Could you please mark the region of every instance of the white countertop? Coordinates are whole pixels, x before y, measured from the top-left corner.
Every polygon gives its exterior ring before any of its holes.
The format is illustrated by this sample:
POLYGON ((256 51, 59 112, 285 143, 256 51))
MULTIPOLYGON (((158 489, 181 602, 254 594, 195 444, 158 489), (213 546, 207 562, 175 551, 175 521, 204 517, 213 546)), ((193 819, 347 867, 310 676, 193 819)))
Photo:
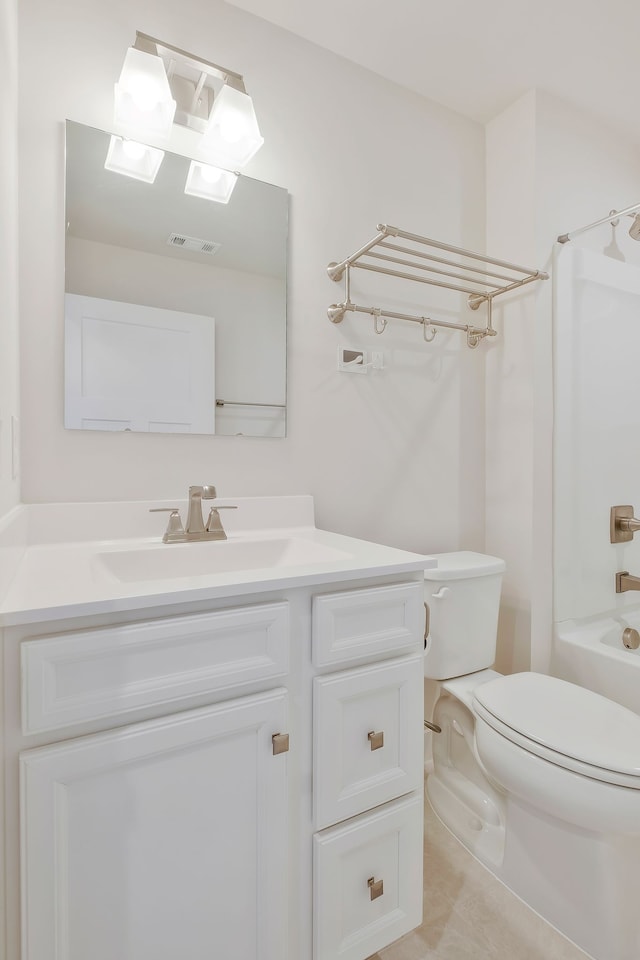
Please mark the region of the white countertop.
POLYGON ((229 540, 218 543, 162 544, 161 537, 165 517, 156 515, 149 521, 149 503, 39 505, 32 507, 22 550, 14 550, 15 570, 0 598, 0 623, 5 626, 214 599, 297 587, 416 572, 437 564, 430 557, 317 529, 313 524, 313 503, 310 497, 228 499, 239 507, 222 515, 229 540), (222 557, 254 550, 260 557, 269 541, 287 546, 280 562, 247 569, 220 570, 222 557), (146 564, 152 570, 181 566, 181 558, 185 558, 188 575, 173 576, 164 572, 157 578, 143 579, 146 564), (216 551, 216 572, 199 572, 198 556, 202 556, 204 567, 208 550, 216 551), (87 539, 92 531, 100 535, 113 530, 116 536, 87 539), (118 536, 127 522, 135 536, 118 536), (161 529, 156 536, 140 535, 148 533, 150 524, 161 529), (133 564, 134 576, 128 570, 133 564))

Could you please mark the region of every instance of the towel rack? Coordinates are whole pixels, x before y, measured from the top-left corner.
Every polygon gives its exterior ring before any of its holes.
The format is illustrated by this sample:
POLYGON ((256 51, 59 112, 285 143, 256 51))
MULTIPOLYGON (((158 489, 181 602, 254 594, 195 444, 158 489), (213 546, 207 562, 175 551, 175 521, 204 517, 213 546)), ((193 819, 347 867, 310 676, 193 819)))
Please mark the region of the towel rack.
POLYGON ((328 276, 337 283, 345 277, 345 299, 340 303, 332 304, 328 309, 328 319, 334 323, 340 323, 347 312, 366 313, 373 316, 375 333, 381 334, 386 327, 388 319, 402 319, 423 324, 424 339, 428 342, 434 339, 439 327, 460 330, 466 333, 468 347, 475 348, 486 336, 495 336, 497 332, 492 325, 492 304, 496 297, 535 281, 548 279, 548 274, 538 270, 533 270, 404 231, 391 225, 378 224, 376 236, 350 256, 340 262, 331 262, 327 268, 328 276), (449 289, 466 294, 469 307, 476 311, 482 303, 487 303, 487 322, 485 327, 439 320, 424 316, 401 313, 377 307, 363 306, 353 303, 350 296, 350 272, 352 268, 361 269, 449 289), (456 255, 458 259, 454 260, 434 254, 434 250, 456 255), (406 241, 410 245, 394 242, 398 240, 406 241))

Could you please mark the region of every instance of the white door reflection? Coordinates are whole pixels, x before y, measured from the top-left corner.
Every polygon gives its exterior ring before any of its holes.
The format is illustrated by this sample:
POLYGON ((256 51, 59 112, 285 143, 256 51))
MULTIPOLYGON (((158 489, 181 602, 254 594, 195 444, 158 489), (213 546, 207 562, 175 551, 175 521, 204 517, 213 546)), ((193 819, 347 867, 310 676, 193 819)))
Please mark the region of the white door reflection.
POLYGON ((213 318, 176 311, 67 293, 65 297, 65 359, 66 371, 65 426, 69 428, 158 432, 215 433, 215 327, 213 318))

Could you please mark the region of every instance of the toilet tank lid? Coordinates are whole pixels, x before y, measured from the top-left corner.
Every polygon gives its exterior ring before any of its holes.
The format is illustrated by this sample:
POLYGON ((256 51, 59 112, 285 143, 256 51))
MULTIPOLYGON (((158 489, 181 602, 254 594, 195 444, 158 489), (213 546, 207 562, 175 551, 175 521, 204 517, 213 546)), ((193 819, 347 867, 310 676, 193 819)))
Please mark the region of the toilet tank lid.
MULTIPOLYGON (((511 740, 510 730, 531 742, 532 753, 536 744, 557 755, 559 764, 561 755, 599 769, 603 773, 591 775, 604 780, 609 779, 603 771, 634 778, 640 777, 640 716, 626 708, 590 690, 558 678, 532 672, 524 672, 500 677, 477 687, 473 694, 480 715, 493 727, 492 717, 499 722, 494 726, 511 740)), ((640 787, 640 780, 632 784, 640 787)))
POLYGON ((425 579, 432 581, 466 579, 504 572, 506 564, 502 559, 496 557, 470 551, 459 551, 431 555, 437 562, 437 567, 425 570, 425 579))

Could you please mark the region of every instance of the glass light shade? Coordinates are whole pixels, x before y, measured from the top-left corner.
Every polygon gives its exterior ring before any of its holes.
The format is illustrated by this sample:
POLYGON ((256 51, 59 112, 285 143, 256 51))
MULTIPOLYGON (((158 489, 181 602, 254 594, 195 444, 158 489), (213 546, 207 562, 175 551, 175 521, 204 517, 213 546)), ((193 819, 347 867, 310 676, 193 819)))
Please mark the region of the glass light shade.
POLYGON ((172 97, 163 61, 158 57, 135 48, 129 47, 119 80, 115 85, 115 121, 119 128, 140 138, 148 135, 164 138, 169 137, 176 108, 176 104, 172 97))
POLYGON ((238 174, 197 161, 192 161, 189 170, 185 187, 185 193, 194 196, 222 203, 228 203, 238 178, 238 174))
POLYGON ((212 164, 232 170, 241 169, 255 154, 264 142, 259 130, 252 100, 247 94, 225 84, 215 98, 207 126, 201 142, 201 152, 212 164))
POLYGON ((164 151, 140 143, 115 136, 111 136, 106 160, 104 165, 106 169, 149 183, 153 183, 164 157, 164 151))

